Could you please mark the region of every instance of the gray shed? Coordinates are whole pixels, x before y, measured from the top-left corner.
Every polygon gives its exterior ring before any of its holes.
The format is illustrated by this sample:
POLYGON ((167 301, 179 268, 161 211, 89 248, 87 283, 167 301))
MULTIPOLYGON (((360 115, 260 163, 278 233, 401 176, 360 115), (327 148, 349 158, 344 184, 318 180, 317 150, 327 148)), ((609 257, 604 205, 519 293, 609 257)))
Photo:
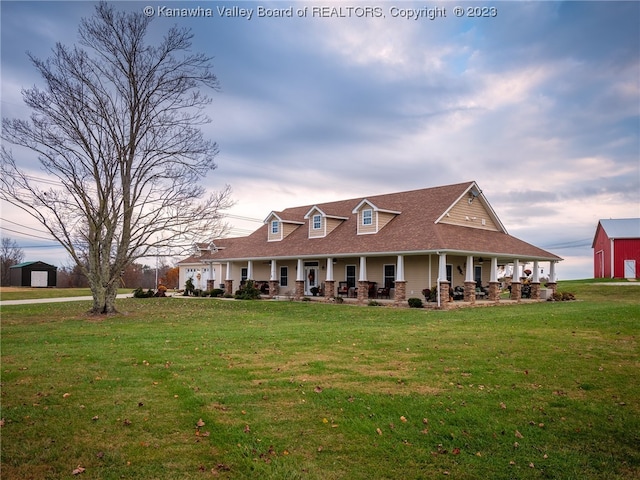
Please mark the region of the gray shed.
POLYGON ((10 267, 10 286, 36 287, 55 287, 57 283, 57 267, 40 261, 35 261, 31 262, 24 262, 10 267))

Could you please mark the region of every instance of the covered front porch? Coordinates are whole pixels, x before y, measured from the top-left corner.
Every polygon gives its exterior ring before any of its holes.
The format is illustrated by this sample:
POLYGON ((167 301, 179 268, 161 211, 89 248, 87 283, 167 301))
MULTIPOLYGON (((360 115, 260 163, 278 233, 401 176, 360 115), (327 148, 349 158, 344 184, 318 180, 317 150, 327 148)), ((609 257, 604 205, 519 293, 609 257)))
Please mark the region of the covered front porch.
POLYGON ((305 297, 316 297, 328 300, 340 297, 350 303, 364 304, 373 299, 383 303, 401 304, 411 297, 423 298, 440 308, 447 308, 458 302, 466 303, 535 300, 545 299, 545 294, 552 295, 556 288, 555 260, 516 258, 486 254, 455 252, 422 252, 396 255, 376 255, 349 257, 254 259, 227 262, 220 265, 221 275, 224 271, 224 292, 230 294, 245 281, 252 280, 268 286, 268 296, 301 299, 305 297), (543 267, 548 264, 546 278, 542 277, 543 267), (509 290, 508 298, 504 298, 505 289, 509 290))

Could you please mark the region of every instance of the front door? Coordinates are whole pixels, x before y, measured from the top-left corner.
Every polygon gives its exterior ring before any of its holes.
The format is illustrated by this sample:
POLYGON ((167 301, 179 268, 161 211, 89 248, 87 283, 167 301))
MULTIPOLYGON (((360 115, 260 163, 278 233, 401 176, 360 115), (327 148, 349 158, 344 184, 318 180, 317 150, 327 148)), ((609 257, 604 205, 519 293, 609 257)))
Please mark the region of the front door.
POLYGON ((318 287, 319 283, 318 274, 318 262, 305 262, 304 268, 305 282, 305 295, 313 295, 311 288, 318 287))
POLYGON ((635 280, 636 276, 636 264, 635 260, 624 260, 624 277, 628 279, 630 278, 635 280))

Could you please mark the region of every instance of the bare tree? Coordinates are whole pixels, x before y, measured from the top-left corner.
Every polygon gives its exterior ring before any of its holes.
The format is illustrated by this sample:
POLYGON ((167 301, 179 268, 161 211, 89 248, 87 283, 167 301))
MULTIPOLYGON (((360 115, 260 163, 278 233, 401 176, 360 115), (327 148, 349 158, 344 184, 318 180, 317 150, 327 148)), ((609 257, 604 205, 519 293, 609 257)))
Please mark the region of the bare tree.
POLYGON ((44 81, 44 88, 33 87, 22 91, 24 101, 32 112, 30 120, 3 119, 2 140, 35 152, 44 170, 59 181, 60 188, 43 187, 18 167, 14 153, 3 145, 0 170, 1 198, 22 208, 39 221, 65 248, 87 277, 93 294, 93 313, 113 313, 120 273, 138 258, 174 247, 188 247, 195 242, 220 236, 225 228, 220 212, 231 206, 230 187, 209 195, 199 182, 216 166, 217 144, 204 138, 201 127, 210 121, 203 110, 211 100, 201 89, 218 89, 218 82, 211 70, 211 58, 190 52, 192 32, 173 26, 159 42, 145 43, 151 20, 140 12, 120 12, 101 1, 92 17, 83 19, 79 27, 79 46, 67 47, 57 43, 50 58, 44 61, 29 54, 30 60, 44 81))
POLYGON ((22 262, 24 258, 24 254, 23 250, 19 248, 18 244, 13 240, 3 236, 0 242, 0 266, 1 272, 0 285, 8 286, 11 283, 10 278, 10 267, 18 264, 22 262))

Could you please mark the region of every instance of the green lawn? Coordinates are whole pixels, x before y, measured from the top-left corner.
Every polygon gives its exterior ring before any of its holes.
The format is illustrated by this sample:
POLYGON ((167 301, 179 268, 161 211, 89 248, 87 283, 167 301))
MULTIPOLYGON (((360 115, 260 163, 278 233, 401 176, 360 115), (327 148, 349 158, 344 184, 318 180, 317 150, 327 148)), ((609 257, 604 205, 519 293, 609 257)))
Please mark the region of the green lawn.
POLYGON ((79 465, 86 470, 77 478, 106 479, 200 479, 204 478, 317 479, 548 479, 631 479, 640 477, 640 350, 638 344, 640 312, 640 287, 620 287, 582 282, 564 282, 558 288, 576 293, 580 301, 462 309, 442 311, 285 302, 171 298, 118 300, 121 315, 101 319, 84 316, 91 302, 60 303, 2 307, 2 368, 2 479, 68 479, 79 465))
MULTIPOLYGON (((2 287, 0 290, 0 300, 20 300, 29 299, 52 298, 87 296, 91 297, 91 292, 89 288, 38 288, 16 287, 2 287)), ((133 289, 119 289, 119 293, 131 293, 133 289)))

